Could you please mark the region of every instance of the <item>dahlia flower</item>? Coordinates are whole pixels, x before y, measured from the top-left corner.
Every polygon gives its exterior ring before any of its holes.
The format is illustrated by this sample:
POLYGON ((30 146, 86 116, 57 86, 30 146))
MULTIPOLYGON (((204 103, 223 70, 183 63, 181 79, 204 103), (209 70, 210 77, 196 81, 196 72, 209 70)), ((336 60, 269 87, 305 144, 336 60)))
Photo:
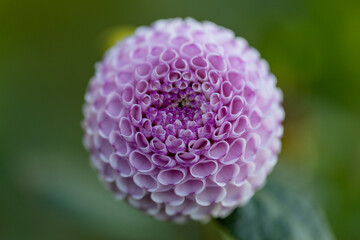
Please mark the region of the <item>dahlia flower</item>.
POLYGON ((233 209, 246 203, 258 188, 264 184, 266 177, 275 165, 281 147, 282 123, 284 112, 281 105, 282 93, 276 86, 276 78, 270 73, 268 63, 262 59, 257 51, 249 46, 243 38, 235 37, 233 32, 210 22, 198 22, 192 19, 158 20, 149 27, 139 27, 133 35, 120 41, 106 53, 102 61, 96 65, 96 74, 90 81, 85 98, 83 128, 85 132, 84 144, 91 154, 91 162, 99 174, 100 178, 118 199, 124 199, 132 206, 162 220, 185 221, 189 219, 206 221, 213 217, 226 217, 233 209))

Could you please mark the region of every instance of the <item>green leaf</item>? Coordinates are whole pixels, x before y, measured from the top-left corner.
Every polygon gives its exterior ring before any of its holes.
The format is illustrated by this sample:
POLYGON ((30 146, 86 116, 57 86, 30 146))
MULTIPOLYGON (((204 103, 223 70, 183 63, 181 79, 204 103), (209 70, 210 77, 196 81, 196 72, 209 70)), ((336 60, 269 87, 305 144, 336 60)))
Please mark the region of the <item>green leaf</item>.
POLYGON ((301 195, 279 183, 269 181, 265 188, 256 193, 250 202, 243 207, 238 208, 228 217, 219 221, 223 228, 229 232, 235 239, 242 240, 329 240, 334 239, 333 235, 323 215, 305 198, 301 195))

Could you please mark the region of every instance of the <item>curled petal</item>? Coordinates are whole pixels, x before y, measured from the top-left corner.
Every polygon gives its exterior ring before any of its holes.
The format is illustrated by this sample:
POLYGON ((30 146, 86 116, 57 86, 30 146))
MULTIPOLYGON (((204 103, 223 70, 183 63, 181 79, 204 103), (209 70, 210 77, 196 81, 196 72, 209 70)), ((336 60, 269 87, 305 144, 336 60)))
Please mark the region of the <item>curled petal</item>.
POLYGON ((195 81, 195 77, 193 73, 189 71, 185 72, 183 72, 182 77, 185 81, 195 82, 193 81, 195 81))
POLYGON ((164 31, 160 30, 158 31, 154 31, 151 37, 150 38, 150 42, 167 42, 169 40, 170 34, 164 31))
POLYGON ((134 104, 131 108, 130 112, 129 116, 130 114, 130 119, 134 126, 137 127, 139 126, 142 119, 142 111, 140 105, 136 104, 134 104))
POLYGON ((202 120, 204 124, 212 124, 214 120, 214 113, 212 112, 207 112, 207 113, 202 115, 202 120))
POLYGON ((147 92, 149 85, 148 81, 144 80, 139 81, 136 85, 135 91, 135 95, 137 99, 141 99, 139 98, 144 95, 147 92))
POLYGON ((135 99, 134 90, 133 86, 129 85, 126 85, 122 93, 122 102, 126 108, 127 107, 131 106, 134 103, 135 99))
POLYGON ((196 92, 201 92, 202 91, 201 86, 201 84, 199 83, 193 83, 192 85, 192 89, 196 92))
POLYGON ((218 74, 217 71, 211 70, 208 75, 209 75, 209 80, 215 91, 218 91, 221 85, 222 81, 222 79, 221 75, 218 74))
POLYGON ((233 120, 239 117, 242 112, 243 112, 244 106, 244 102, 241 96, 236 95, 236 96, 232 98, 229 108, 229 120, 233 120))
POLYGON ((155 154, 153 154, 151 158, 151 161, 157 166, 161 168, 170 168, 175 166, 176 164, 175 160, 174 160, 170 157, 165 155, 155 154))
POLYGON ((139 129, 140 127, 140 132, 142 132, 146 138, 150 138, 148 137, 152 136, 152 125, 150 120, 146 118, 144 119, 142 119, 141 123, 139 129))
POLYGON ((118 132, 113 132, 110 134, 109 141, 115 149, 118 155, 124 157, 128 156, 130 154, 131 150, 131 148, 128 143, 118 132))
POLYGON ((133 175, 135 171, 135 170, 130 164, 128 160, 122 156, 121 157, 118 153, 114 153, 110 156, 109 160, 111 167, 116 170, 122 177, 129 177, 133 175))
POLYGON ((124 69, 119 72, 116 77, 116 84, 119 86, 123 86, 130 83, 134 80, 134 74, 132 70, 128 69, 124 69))
POLYGON ((123 106, 122 104, 120 95, 117 93, 114 92, 108 95, 106 102, 106 112, 110 117, 114 118, 118 118, 120 115, 122 111, 123 106))
POLYGON ((186 144, 190 142, 189 141, 197 139, 196 138, 196 134, 192 131, 189 129, 180 129, 179 134, 179 138, 183 140, 186 144))
POLYGON ((221 208, 221 204, 215 203, 212 204, 208 206, 201 206, 199 205, 198 209, 190 215, 191 219, 195 220, 202 221, 206 222, 210 220, 210 215, 211 217, 212 213, 217 213, 221 208))
POLYGON ((234 68, 239 71, 242 72, 245 70, 245 61, 238 56, 229 56, 228 59, 229 62, 231 67, 234 68))
POLYGON ((165 141, 166 133, 166 132, 161 125, 157 125, 152 128, 153 136, 157 138, 161 141, 165 141))
POLYGON ((173 61, 178 55, 178 54, 175 50, 171 49, 167 49, 169 50, 166 50, 161 54, 160 59, 164 62, 169 63, 173 61))
POLYGON ((151 97, 147 94, 140 96, 140 100, 139 103, 143 112, 144 112, 150 107, 151 103, 151 97))
POLYGON ((207 71, 208 70, 203 69, 196 69, 195 71, 195 75, 198 81, 204 83, 205 81, 206 83, 208 78, 207 71))
POLYGON ((194 69, 208 69, 210 65, 208 61, 204 57, 200 56, 197 56, 193 57, 190 61, 190 66, 194 69))
POLYGON ((194 212, 198 209, 198 206, 194 201, 186 199, 185 200, 181 205, 177 206, 175 206, 167 205, 165 210, 168 215, 172 216, 176 215, 180 215, 185 214, 183 215, 188 215, 194 212))
POLYGON ((234 70, 230 70, 227 74, 227 79, 232 85, 235 92, 237 93, 242 91, 245 85, 244 77, 242 73, 239 72, 234 70))
POLYGON ((152 46, 151 51, 150 49, 150 54, 149 54, 151 58, 158 58, 165 49, 165 46, 161 44, 156 45, 152 46))
POLYGON ((206 43, 205 46, 208 51, 213 52, 220 54, 222 54, 224 50, 222 48, 220 45, 212 43, 206 43))
POLYGON ((226 207, 232 207, 238 205, 240 201, 242 205, 243 204, 245 203, 244 199, 248 200, 251 195, 252 195, 252 191, 251 186, 248 182, 246 182, 240 186, 230 185, 226 187, 226 195, 224 199, 222 200, 221 204, 226 207))
POLYGON ((194 193, 197 194, 202 191, 205 187, 205 181, 202 179, 190 179, 180 184, 175 186, 175 193, 180 196, 184 196, 184 197, 194 193))
POLYGON ((167 75, 167 74, 170 70, 170 66, 167 64, 165 63, 161 63, 155 67, 152 74, 154 79, 159 79, 167 75))
POLYGON ((187 61, 181 58, 179 58, 175 60, 172 64, 173 69, 174 69, 178 71, 183 71, 188 70, 189 66, 188 68, 188 64, 187 61))
POLYGON ((270 150, 266 149, 262 149, 258 151, 255 158, 253 162, 255 166, 255 168, 253 174, 256 174, 265 166, 266 162, 267 161, 268 161, 272 158, 272 154, 270 150))
POLYGON ((132 166, 140 172, 149 172, 153 170, 154 168, 154 166, 148 157, 139 151, 137 150, 136 150, 132 152, 131 153, 129 156, 129 161, 132 166))
POLYGON ((100 123, 98 125, 99 133, 100 135, 105 138, 108 138, 115 126, 115 122, 113 118, 112 118, 104 111, 98 115, 98 120, 96 120, 100 123))
POLYGON ((220 186, 224 186, 233 179, 234 179, 234 177, 238 175, 240 171, 240 167, 238 165, 234 164, 229 164, 231 165, 226 165, 222 166, 214 176, 213 179, 214 182, 220 186))
POLYGON ((156 191, 159 186, 159 185, 156 179, 150 175, 141 173, 136 173, 133 178, 135 183, 135 184, 141 188, 145 189, 150 192, 156 191))
POLYGON ((145 191, 141 188, 137 186, 134 182, 131 177, 127 178, 119 177, 116 180, 116 184, 120 191, 121 191, 127 194, 136 199, 140 199, 144 197, 145 193, 145 191))
POLYGON ((148 55, 149 50, 148 46, 144 45, 140 46, 134 49, 130 54, 130 58, 134 61, 141 61, 145 59, 148 55))
POLYGON ((212 125, 208 124, 203 127, 199 128, 198 129, 198 136, 201 138, 211 138, 213 136, 214 128, 212 125))
POLYGON ((176 37, 172 37, 170 40, 170 42, 174 47, 181 46, 186 43, 190 41, 190 39, 184 36, 174 36, 176 37))
POLYGON ((222 161, 222 163, 227 164, 232 164, 237 161, 238 161, 245 151, 246 142, 245 139, 241 138, 239 138, 232 142, 229 148, 229 150, 226 156, 222 161))
POLYGON ((166 131, 168 135, 176 135, 177 131, 176 126, 175 128, 174 124, 168 124, 166 127, 166 131))
POLYGON ((151 215, 159 214, 159 213, 161 206, 160 204, 154 202, 150 197, 150 195, 145 195, 142 199, 138 199, 130 198, 127 199, 130 205, 132 206, 140 209, 151 215))
POLYGON ((225 141, 219 141, 221 142, 216 142, 216 143, 212 145, 208 152, 206 154, 207 157, 211 159, 220 159, 226 156, 229 150, 229 144, 225 141))
POLYGON ((254 91, 250 87, 246 86, 244 88, 243 97, 244 95, 245 104, 249 106, 252 106, 256 101, 256 95, 254 91))
POLYGON ((171 92, 173 89, 173 83, 168 82, 168 83, 163 84, 163 90, 166 92, 171 92))
POLYGON ((175 194, 173 190, 167 190, 169 191, 159 192, 155 192, 151 193, 151 198, 154 202, 159 203, 164 203, 168 204, 172 206, 177 206, 181 205, 184 201, 184 197, 179 196, 175 194))
POLYGON ((190 173, 196 178, 204 178, 209 176, 213 174, 217 171, 218 167, 218 166, 217 162, 213 161, 203 161, 201 162, 200 162, 190 168, 190 173))
POLYGON ((211 53, 207 55, 207 59, 210 63, 213 68, 219 72, 225 72, 226 70, 226 63, 223 57, 216 53, 211 53))
POLYGON ((99 157, 100 157, 102 161, 106 162, 110 161, 108 159, 110 155, 110 154, 114 152, 114 148, 106 138, 104 138, 100 135, 96 135, 94 138, 94 144, 96 148, 97 150, 98 148, 99 157))
POLYGON ((175 156, 176 161, 181 165, 184 166, 190 166, 198 162, 200 158, 198 155, 190 152, 177 152, 175 156))
POLYGON ((149 76, 151 76, 150 75, 152 71, 152 65, 149 63, 145 62, 138 65, 135 69, 135 78, 138 79, 143 79, 149 76))
POLYGON ((251 111, 249 115, 250 125, 251 129, 256 129, 260 126, 262 118, 262 114, 259 109, 255 109, 251 111))
POLYGON ((111 167, 109 163, 104 163, 100 172, 101 174, 100 176, 104 182, 114 182, 115 179, 117 175, 116 171, 111 167))
POLYGON ((249 175, 248 181, 252 186, 255 189, 257 189, 263 186, 265 183, 266 178, 267 174, 265 170, 266 169, 261 169, 261 170, 256 173, 257 174, 249 175))
POLYGON ((228 82, 223 82, 221 85, 220 93, 224 104, 228 104, 231 100, 233 96, 233 90, 232 85, 228 82))
POLYGON ((249 138, 246 144, 245 153, 245 155, 244 156, 246 161, 251 161, 254 159, 259 146, 260 146, 260 137, 256 134, 252 134, 249 138))
POLYGON ((181 47, 180 52, 183 55, 189 57, 197 56, 202 54, 202 47, 195 43, 188 43, 190 44, 185 44, 181 47))
POLYGON ((180 80, 182 76, 181 73, 182 72, 176 71, 172 71, 168 73, 167 76, 167 80, 170 82, 175 82, 180 80))
POLYGON ((176 154, 178 152, 185 151, 186 149, 186 147, 184 141, 173 136, 174 135, 169 135, 166 140, 165 143, 169 152, 176 154))
POLYGON ((238 137, 242 135, 250 126, 249 120, 247 116, 243 115, 242 115, 233 123, 233 127, 231 132, 231 136, 234 137, 238 137))
POLYGON ((233 184, 236 186, 240 186, 244 184, 248 178, 249 175, 253 173, 255 168, 255 164, 251 163, 247 163, 249 164, 245 164, 241 166, 240 165, 240 170, 238 174, 233 180, 233 184))
POLYGON ((201 138, 197 140, 193 140, 189 142, 188 146, 189 152, 191 152, 200 155, 204 153, 209 150, 211 144, 209 140, 205 138, 201 138))
POLYGON ((204 206, 208 206, 213 203, 218 202, 219 202, 224 198, 226 194, 226 190, 222 187, 216 186, 206 186, 204 190, 195 196, 196 201, 199 205, 204 206))
POLYGON ((186 176, 186 171, 182 168, 177 168, 179 169, 172 168, 174 169, 161 170, 159 173, 157 178, 160 183, 164 185, 175 185, 181 182, 186 176))
POLYGON ((120 120, 119 125, 120 131, 120 135, 126 140, 130 142, 131 141, 133 141, 135 134, 135 130, 133 126, 129 120, 128 118, 122 117, 120 120))
POLYGON ((100 91, 99 91, 102 96, 106 97, 116 89, 116 81, 115 83, 114 78, 112 74, 110 78, 111 79, 106 79, 101 88, 100 91))
MULTIPOLYGON (((150 83, 150 89, 153 91, 157 91, 161 88, 161 84, 160 81, 156 80, 152 81, 150 83)), ((155 94, 155 92, 152 93, 155 94)), ((158 99, 153 99, 156 100, 158 99)), ((158 94, 157 92, 156 94, 158 94)))
POLYGON ((139 132, 138 131, 135 135, 135 141, 138 147, 141 151, 145 153, 149 153, 151 151, 150 149, 150 145, 147 139, 143 133, 139 132))
POLYGON ((153 152, 159 154, 167 154, 168 152, 165 144, 157 138, 153 138, 150 143, 150 147, 153 152))
POLYGON ((177 81, 175 85, 178 89, 182 90, 186 89, 188 87, 188 83, 185 81, 178 81, 178 83, 177 81))
MULTIPOLYGON (((103 108, 104 104, 105 106, 106 99, 102 97, 98 96, 97 97, 96 101, 95 99, 93 105, 91 108, 95 111, 98 111, 103 108)), ((98 95, 100 95, 99 93, 98 95)))
POLYGON ((215 141, 219 141, 228 137, 229 136, 231 131, 232 125, 230 122, 226 121, 218 128, 216 129, 215 130, 211 138, 212 139, 215 141))
POLYGON ((210 102, 211 108, 215 111, 216 111, 222 107, 222 103, 221 96, 219 93, 214 93, 212 94, 211 94, 210 98, 210 102))
POLYGON ((228 107, 224 106, 220 108, 216 116, 215 117, 215 124, 217 127, 221 126, 224 122, 225 121, 227 120, 227 117, 229 113, 228 111, 228 107))

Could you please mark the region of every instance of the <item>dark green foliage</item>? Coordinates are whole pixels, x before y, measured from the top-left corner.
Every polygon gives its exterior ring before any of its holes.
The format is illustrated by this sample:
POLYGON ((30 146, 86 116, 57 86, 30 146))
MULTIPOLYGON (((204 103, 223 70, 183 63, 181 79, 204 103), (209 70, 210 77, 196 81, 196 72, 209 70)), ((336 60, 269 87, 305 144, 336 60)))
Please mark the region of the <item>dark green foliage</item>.
POLYGON ((269 182, 266 187, 257 193, 248 204, 235 210, 230 216, 220 221, 221 225, 225 227, 236 239, 243 240, 329 240, 333 238, 326 221, 320 213, 312 205, 309 201, 298 193, 276 182, 269 182))

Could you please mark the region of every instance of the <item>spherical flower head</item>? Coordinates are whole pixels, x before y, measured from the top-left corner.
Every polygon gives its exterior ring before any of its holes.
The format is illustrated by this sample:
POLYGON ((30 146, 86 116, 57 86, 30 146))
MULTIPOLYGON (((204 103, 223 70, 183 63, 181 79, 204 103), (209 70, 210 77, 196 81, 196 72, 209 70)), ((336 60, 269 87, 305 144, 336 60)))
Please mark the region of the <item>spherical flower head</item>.
POLYGON ((192 19, 171 19, 157 21, 149 27, 139 27, 133 35, 120 41, 106 53, 102 61, 96 65, 96 75, 91 79, 85 98, 83 127, 85 132, 84 144, 91 154, 91 162, 98 172, 102 181, 110 188, 117 198, 124 199, 131 205, 159 219, 178 221, 195 220, 206 221, 213 217, 226 217, 233 209, 246 203, 258 188, 264 184, 266 177, 275 165, 281 147, 282 123, 284 116, 281 91, 276 88, 276 79, 269 71, 268 63, 260 58, 259 53, 248 45, 243 38, 235 37, 233 32, 209 22, 198 22, 192 19))

